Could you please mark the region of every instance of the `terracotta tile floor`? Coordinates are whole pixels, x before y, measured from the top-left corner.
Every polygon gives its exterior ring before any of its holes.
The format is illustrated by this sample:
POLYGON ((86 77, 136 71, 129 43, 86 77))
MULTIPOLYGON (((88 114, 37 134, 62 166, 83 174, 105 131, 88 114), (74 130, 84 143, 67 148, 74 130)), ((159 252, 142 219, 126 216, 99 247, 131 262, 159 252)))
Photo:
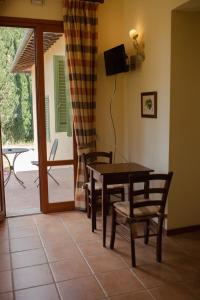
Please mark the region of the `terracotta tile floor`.
MULTIPOLYGON (((136 247, 137 268, 131 268, 130 247, 129 243, 117 236, 114 251, 102 247, 100 219, 98 222, 98 229, 95 233, 91 233, 91 223, 84 213, 76 212, 67 212, 58 214, 26 216, 7 219, 5 223, 0 224, 0 300, 77 300, 89 300, 102 299, 120 300, 131 299, 136 300, 159 299, 181 300, 200 299, 200 232, 184 234, 171 237, 164 237, 163 244, 163 263, 159 264, 155 260, 155 241, 151 239, 148 246, 144 245, 142 240, 137 240, 136 247)), ((108 225, 108 235, 107 244, 109 245, 110 229, 108 225)))

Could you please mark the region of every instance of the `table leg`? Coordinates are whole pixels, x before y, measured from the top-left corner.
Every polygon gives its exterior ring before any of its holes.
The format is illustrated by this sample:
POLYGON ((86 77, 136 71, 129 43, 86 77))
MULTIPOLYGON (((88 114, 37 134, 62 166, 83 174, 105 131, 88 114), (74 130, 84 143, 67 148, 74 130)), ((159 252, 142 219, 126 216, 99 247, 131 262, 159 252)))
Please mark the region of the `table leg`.
MULTIPOLYGON (((10 162, 6 154, 3 154, 3 155, 7 161, 8 165, 8 174, 6 178, 4 177, 4 186, 6 186, 10 178, 11 174, 11 167, 10 162)), ((5 174, 3 175, 5 176, 5 174)))
POLYGON ((103 237, 103 247, 106 247, 106 234, 107 218, 107 201, 108 203, 107 194, 107 186, 104 181, 103 179, 102 190, 102 221, 103 237))
POLYGON ((24 182, 16 175, 15 168, 14 169, 15 165, 16 158, 17 158, 19 154, 22 154, 20 153, 16 153, 13 160, 13 165, 11 167, 12 172, 13 170, 13 174, 16 179, 23 188, 25 188, 24 182))
POLYGON ((95 182, 93 174, 93 172, 94 171, 90 170, 90 182, 91 188, 90 193, 89 197, 90 195, 90 202, 91 208, 90 206, 91 211, 92 227, 92 231, 93 233, 96 228, 96 213, 95 200, 96 202, 95 195, 95 182))

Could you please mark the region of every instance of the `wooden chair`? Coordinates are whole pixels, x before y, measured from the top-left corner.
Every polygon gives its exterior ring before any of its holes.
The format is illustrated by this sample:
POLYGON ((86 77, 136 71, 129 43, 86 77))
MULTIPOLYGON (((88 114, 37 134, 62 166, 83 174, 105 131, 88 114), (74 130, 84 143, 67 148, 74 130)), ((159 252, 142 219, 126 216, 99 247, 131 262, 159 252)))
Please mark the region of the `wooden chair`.
MULTIPOLYGON (((85 201, 87 213, 88 218, 92 217, 92 229, 93 233, 96 228, 96 215, 97 203, 98 199, 100 199, 102 195, 102 188, 101 184, 97 183, 95 183, 95 190, 93 200, 91 199, 91 195, 90 174, 87 165, 90 164, 90 165, 98 163, 98 164, 107 163, 112 163, 112 152, 93 152, 91 153, 85 154, 85 153, 82 155, 84 167, 85 177, 85 181, 84 185, 85 191, 85 201)), ((115 185, 109 185, 108 188, 108 193, 109 203, 110 201, 110 197, 111 195, 115 195, 115 196, 119 195, 118 198, 116 196, 116 201, 124 201, 124 185, 122 184, 117 184, 115 185)))
POLYGON ((132 262, 132 266, 135 267, 136 265, 135 250, 135 238, 144 238, 144 243, 148 245, 149 237, 152 236, 157 236, 156 251, 156 260, 161 263, 162 257, 161 258, 162 250, 162 235, 163 223, 165 216, 165 207, 171 180, 174 173, 170 172, 167 174, 152 174, 146 175, 130 176, 129 184, 129 188, 128 201, 122 202, 117 202, 113 204, 112 213, 112 227, 110 244, 110 248, 113 249, 114 247, 116 227, 118 225, 120 225, 117 217, 122 216, 124 221, 124 224, 128 224, 130 228, 131 252, 132 262), (144 223, 144 235, 137 236, 136 224, 135 224, 139 222, 144 223), (150 231, 153 229, 154 232, 150 231))

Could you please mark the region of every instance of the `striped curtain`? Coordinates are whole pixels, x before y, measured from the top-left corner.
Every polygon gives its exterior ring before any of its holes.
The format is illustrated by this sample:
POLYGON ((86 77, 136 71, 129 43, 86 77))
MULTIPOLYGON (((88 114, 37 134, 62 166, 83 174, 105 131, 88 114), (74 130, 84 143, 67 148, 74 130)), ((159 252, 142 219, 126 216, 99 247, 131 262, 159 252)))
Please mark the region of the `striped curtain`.
POLYGON ((76 189, 75 194, 75 203, 76 207, 81 209, 85 208, 85 193, 83 189, 84 175, 83 164, 81 158, 82 153, 94 152, 96 148, 96 133, 95 114, 96 104, 95 100, 96 84, 96 65, 95 67, 97 48, 97 18, 96 14, 98 5, 99 4, 85 1, 73 0, 64 0, 64 29, 66 41, 66 55, 69 73, 70 87, 73 115, 73 120, 76 142, 77 142, 78 164, 76 189))

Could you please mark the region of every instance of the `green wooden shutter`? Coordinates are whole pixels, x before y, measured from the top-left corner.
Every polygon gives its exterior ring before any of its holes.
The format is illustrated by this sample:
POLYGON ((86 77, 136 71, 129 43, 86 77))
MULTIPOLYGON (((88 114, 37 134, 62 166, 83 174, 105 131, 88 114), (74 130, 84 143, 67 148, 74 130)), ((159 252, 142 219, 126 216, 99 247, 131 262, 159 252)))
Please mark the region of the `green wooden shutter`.
POLYGON ((49 103, 49 96, 45 96, 45 120, 46 134, 46 138, 49 143, 50 141, 50 118, 49 103))
POLYGON ((67 132, 67 135, 70 136, 72 135, 71 124, 71 109, 69 89, 69 81, 66 75, 65 57, 63 56, 54 56, 54 86, 55 108, 55 128, 56 132, 67 132))

